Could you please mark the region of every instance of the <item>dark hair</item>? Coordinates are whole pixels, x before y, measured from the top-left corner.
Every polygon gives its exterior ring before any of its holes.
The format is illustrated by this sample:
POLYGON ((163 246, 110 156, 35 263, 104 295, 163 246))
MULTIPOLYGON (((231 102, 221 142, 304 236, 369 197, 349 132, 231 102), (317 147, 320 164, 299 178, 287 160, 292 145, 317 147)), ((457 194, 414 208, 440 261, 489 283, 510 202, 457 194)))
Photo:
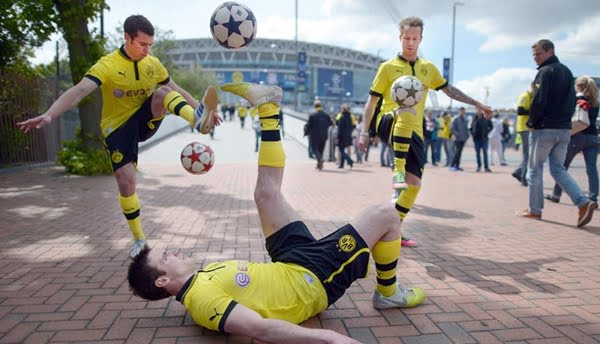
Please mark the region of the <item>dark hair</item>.
POLYGON ((150 21, 145 17, 141 15, 130 15, 125 21, 123 26, 124 32, 128 34, 131 38, 135 38, 139 31, 140 31, 150 36, 154 36, 154 28, 150 21))
POLYGON ((153 267, 148 264, 148 254, 150 253, 151 249, 146 245, 142 251, 134 258, 128 269, 128 280, 130 288, 133 294, 147 300, 153 301, 163 299, 171 296, 164 288, 160 288, 155 285, 155 280, 166 273, 153 267))
POLYGON ((553 42, 547 39, 541 39, 532 45, 532 48, 541 47, 545 52, 551 49, 552 50, 554 50, 554 46, 553 42))

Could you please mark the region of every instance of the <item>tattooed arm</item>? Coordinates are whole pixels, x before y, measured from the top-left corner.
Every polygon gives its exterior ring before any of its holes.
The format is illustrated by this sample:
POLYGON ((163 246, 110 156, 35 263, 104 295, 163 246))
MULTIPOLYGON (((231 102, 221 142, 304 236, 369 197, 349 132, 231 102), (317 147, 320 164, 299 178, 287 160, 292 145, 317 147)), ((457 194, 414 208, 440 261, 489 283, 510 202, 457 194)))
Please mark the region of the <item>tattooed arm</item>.
POLYGON ((464 93, 459 89, 449 84, 447 86, 441 89, 449 97, 455 100, 468 104, 475 106, 476 108, 480 110, 484 113, 486 118, 490 118, 492 115, 492 109, 488 106, 470 97, 464 93))

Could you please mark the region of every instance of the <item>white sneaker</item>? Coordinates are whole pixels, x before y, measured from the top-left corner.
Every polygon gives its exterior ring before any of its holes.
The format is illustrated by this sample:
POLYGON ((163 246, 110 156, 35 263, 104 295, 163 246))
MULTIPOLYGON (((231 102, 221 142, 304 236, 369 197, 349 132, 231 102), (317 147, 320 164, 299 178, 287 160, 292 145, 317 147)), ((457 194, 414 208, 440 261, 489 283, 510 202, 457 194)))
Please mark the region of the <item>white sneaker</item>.
POLYGON ((398 283, 395 293, 389 297, 385 297, 376 290, 374 292, 372 298, 373 306, 378 309, 401 308, 407 308, 414 307, 422 303, 427 298, 427 293, 421 288, 407 288, 398 283))
POLYGON ((282 89, 277 86, 265 85, 242 82, 225 83, 221 85, 221 90, 235 94, 245 99, 255 106, 270 102, 278 106, 280 105, 282 98, 282 89))
POLYGON ((212 114, 216 111, 218 102, 218 97, 216 88, 213 86, 209 86, 206 91, 201 103, 196 109, 194 113, 195 121, 194 128, 203 134, 209 133, 214 125, 212 122, 212 114))
POLYGON ((146 240, 142 239, 137 239, 139 240, 135 240, 131 247, 130 253, 130 257, 133 258, 134 258, 143 250, 146 245, 146 240))

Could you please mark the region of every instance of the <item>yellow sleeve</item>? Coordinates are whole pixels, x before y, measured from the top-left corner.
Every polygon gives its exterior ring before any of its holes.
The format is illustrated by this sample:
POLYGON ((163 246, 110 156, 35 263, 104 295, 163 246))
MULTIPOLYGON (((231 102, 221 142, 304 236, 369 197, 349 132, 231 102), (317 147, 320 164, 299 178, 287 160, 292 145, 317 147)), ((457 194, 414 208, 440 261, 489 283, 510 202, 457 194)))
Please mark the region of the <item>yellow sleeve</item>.
POLYGON ((108 80, 109 71, 109 67, 107 63, 106 62, 106 58, 104 57, 98 61, 87 71, 86 76, 90 76, 95 79, 99 80, 102 84, 105 84, 108 80))
POLYGON ((387 63, 381 64, 375 77, 373 80, 371 87, 371 91, 381 96, 388 92, 391 84, 389 77, 390 73, 387 72, 387 63))
POLYGON ((427 79, 427 83, 428 84, 424 85, 430 89, 438 90, 441 87, 448 83, 447 82, 440 73, 436 66, 431 63, 429 65, 429 70, 428 74, 429 76, 427 79))
POLYGON ((169 74, 167 70, 162 64, 159 59, 153 56, 152 55, 153 61, 156 67, 155 80, 157 84, 161 84, 169 79, 169 74))
POLYGON ((204 283, 202 293, 195 293, 187 296, 185 304, 186 308, 196 323, 208 329, 223 332, 226 320, 231 311, 237 303, 221 289, 204 283))

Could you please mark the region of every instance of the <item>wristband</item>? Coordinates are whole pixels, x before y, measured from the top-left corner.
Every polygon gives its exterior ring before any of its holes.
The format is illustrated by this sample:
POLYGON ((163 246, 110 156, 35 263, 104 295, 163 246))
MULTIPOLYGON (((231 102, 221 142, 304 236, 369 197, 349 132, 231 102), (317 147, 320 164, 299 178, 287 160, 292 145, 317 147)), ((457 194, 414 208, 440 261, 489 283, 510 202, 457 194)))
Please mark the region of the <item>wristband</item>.
POLYGON ((360 135, 362 137, 367 137, 370 135, 366 132, 361 132, 360 135))

